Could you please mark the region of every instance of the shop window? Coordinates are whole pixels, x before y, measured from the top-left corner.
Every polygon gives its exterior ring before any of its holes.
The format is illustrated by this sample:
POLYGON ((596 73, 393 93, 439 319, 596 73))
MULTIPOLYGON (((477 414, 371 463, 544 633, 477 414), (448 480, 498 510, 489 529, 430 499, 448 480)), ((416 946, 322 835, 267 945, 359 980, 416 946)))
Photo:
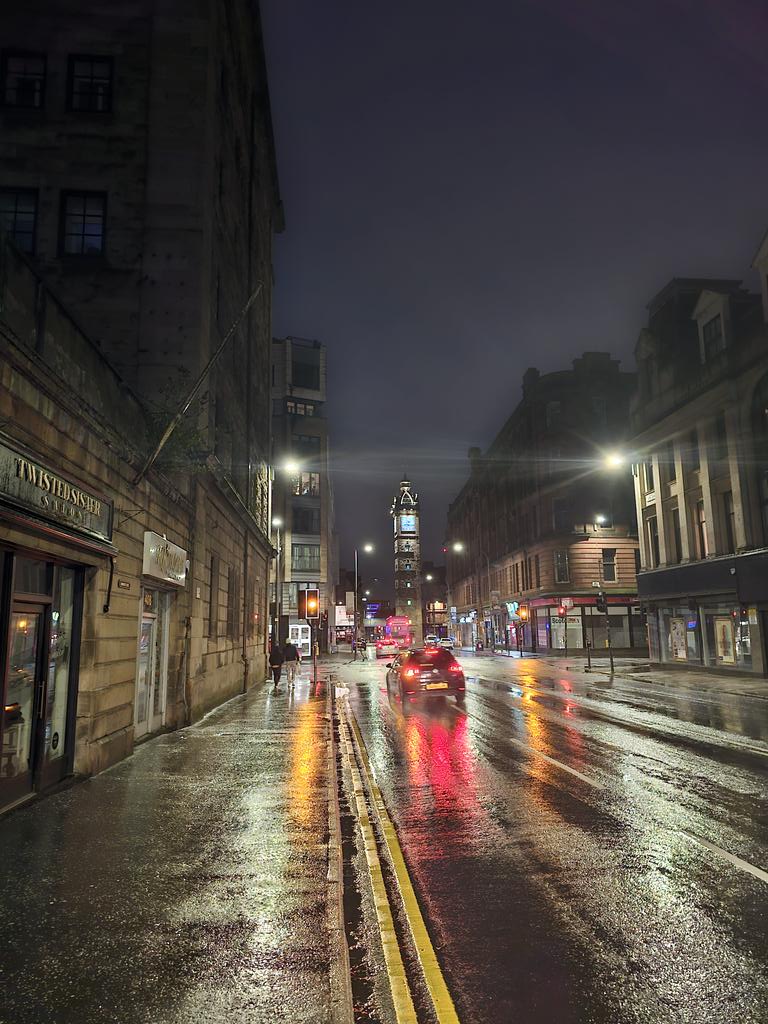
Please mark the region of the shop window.
POLYGON ((53 580, 53 565, 47 562, 20 557, 16 559, 14 577, 14 592, 18 595, 41 595, 50 596, 52 592, 53 580))
POLYGON ((61 224, 60 243, 62 255, 90 256, 103 254, 105 242, 106 194, 102 192, 63 192, 61 203, 61 224))
POLYGON ((752 617, 755 621, 750 621, 750 610, 727 604, 704 607, 700 609, 705 638, 705 656, 708 666, 718 667, 752 669, 752 630, 757 628, 757 616, 753 609, 752 617))
POLYGON ((735 511, 732 491, 726 491, 722 496, 723 522, 724 531, 725 551, 729 553, 735 552, 736 548, 735 537, 735 511))
POLYGON ((113 61, 111 57, 79 55, 71 55, 69 59, 68 80, 68 106, 71 111, 81 112, 102 113, 110 112, 112 108, 113 74, 113 61))
POLYGON ((693 511, 694 536, 696 548, 696 555, 699 560, 708 557, 709 553, 707 534, 707 528, 705 507, 703 499, 697 501, 693 511))
POLYGON ((0 189, 0 227, 13 241, 21 251, 32 254, 35 250, 38 197, 36 190, 28 189, 10 189, 0 189))
POLYGON ((558 550, 554 552, 554 574, 556 583, 569 582, 569 575, 568 550, 558 550))
POLYGON ((301 472, 296 478, 294 483, 293 494, 296 496, 320 497, 320 474, 315 472, 301 472))
POLYGON ((702 332, 702 337, 704 356, 705 361, 709 361, 725 348, 725 342, 721 315, 718 314, 703 325, 702 332))
POLYGON ((602 550, 602 557, 601 561, 602 569, 602 580, 605 582, 615 582, 617 578, 616 559, 616 549, 610 548, 606 548, 602 550))
POLYGON ((41 109, 44 102, 46 78, 46 54, 38 53, 3 51, 2 60, 3 103, 5 107, 28 109, 41 109))

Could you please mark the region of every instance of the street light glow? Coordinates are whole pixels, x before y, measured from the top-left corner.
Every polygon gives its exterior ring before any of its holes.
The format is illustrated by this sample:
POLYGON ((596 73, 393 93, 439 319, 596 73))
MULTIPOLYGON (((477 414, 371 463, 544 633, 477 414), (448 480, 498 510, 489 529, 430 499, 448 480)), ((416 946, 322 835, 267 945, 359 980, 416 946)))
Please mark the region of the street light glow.
POLYGON ((283 520, 280 516, 276 516, 272 518, 272 526, 276 528, 280 528, 283 524, 283 520))
POLYGON ((370 590, 365 590, 364 592, 366 596, 370 596, 370 590))
POLYGON ((284 462, 282 467, 284 471, 288 474, 298 474, 300 471, 300 465, 297 461, 289 459, 284 462))
POLYGON ((455 552, 461 552, 464 550, 464 546, 463 542, 457 541, 452 544, 452 550, 455 552))
POLYGON ((373 552, 374 548, 372 544, 371 543, 367 543, 363 545, 363 551, 367 553, 369 553, 373 552))
POLYGON ((425 579, 427 582, 431 582, 433 580, 433 576, 431 574, 427 574, 425 577, 425 579))
POLYGON ((603 514, 597 514, 595 517, 595 522, 599 525, 603 525, 606 521, 606 516, 603 514))
POLYGON ((625 456, 619 452, 609 452, 604 457, 604 463, 607 468, 612 469, 616 469, 621 467, 625 464, 626 460, 625 456))

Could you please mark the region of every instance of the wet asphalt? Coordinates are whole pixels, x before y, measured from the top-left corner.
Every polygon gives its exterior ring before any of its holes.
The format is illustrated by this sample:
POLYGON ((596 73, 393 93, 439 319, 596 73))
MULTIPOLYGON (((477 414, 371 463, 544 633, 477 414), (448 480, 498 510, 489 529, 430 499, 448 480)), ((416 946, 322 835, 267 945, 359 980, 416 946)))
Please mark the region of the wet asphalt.
POLYGON ((96 1024, 102 1022, 173 1024, 233 1022, 322 1022, 330 1020, 328 906, 327 706, 324 690, 300 678, 292 692, 265 687, 228 703, 196 726, 142 744, 131 758, 97 777, 0 819, 0 1020, 5 1024, 96 1024))
POLYGON ((768 819, 768 700, 752 692, 742 695, 584 673, 544 662, 460 655, 469 679, 465 709, 446 699, 406 706, 385 691, 385 665, 363 664, 339 670, 399 838, 463 1024, 534 1022, 757 1024, 768 1020, 768 874, 768 819))

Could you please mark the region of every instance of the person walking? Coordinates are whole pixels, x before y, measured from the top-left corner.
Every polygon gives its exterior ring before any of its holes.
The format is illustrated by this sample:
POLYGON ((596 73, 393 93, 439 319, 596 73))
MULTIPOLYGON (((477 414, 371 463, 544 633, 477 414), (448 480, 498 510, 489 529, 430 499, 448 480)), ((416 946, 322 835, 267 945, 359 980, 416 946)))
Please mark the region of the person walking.
POLYGON ((270 651, 269 664, 272 671, 274 682, 274 688, 277 689, 281 676, 283 663, 285 659, 283 650, 277 642, 274 642, 270 651))
POLYGON ((287 639, 283 649, 284 659, 287 677, 289 685, 293 685, 295 680, 296 674, 301 661, 301 656, 297 646, 287 639))

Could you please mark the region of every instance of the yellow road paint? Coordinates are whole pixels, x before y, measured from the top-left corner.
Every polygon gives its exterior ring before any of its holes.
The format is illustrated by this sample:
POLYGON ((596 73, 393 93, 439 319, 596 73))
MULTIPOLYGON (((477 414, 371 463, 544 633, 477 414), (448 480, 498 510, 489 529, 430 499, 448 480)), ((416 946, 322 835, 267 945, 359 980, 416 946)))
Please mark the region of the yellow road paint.
POLYGON ((394 868, 406 916, 422 970, 439 1024, 459 1024, 459 1019, 427 930, 404 859, 394 826, 389 816, 380 791, 375 781, 362 736, 354 716, 350 713, 350 721, 375 809, 379 817, 383 836, 394 868))
POLYGON ((345 716, 340 713, 339 720, 342 752, 351 776, 360 830, 362 835, 384 956, 396 1017, 399 1024, 417 1024, 417 1019, 396 934, 391 908, 386 891, 373 828, 369 817, 362 780, 351 749, 351 738, 348 733, 345 716))

